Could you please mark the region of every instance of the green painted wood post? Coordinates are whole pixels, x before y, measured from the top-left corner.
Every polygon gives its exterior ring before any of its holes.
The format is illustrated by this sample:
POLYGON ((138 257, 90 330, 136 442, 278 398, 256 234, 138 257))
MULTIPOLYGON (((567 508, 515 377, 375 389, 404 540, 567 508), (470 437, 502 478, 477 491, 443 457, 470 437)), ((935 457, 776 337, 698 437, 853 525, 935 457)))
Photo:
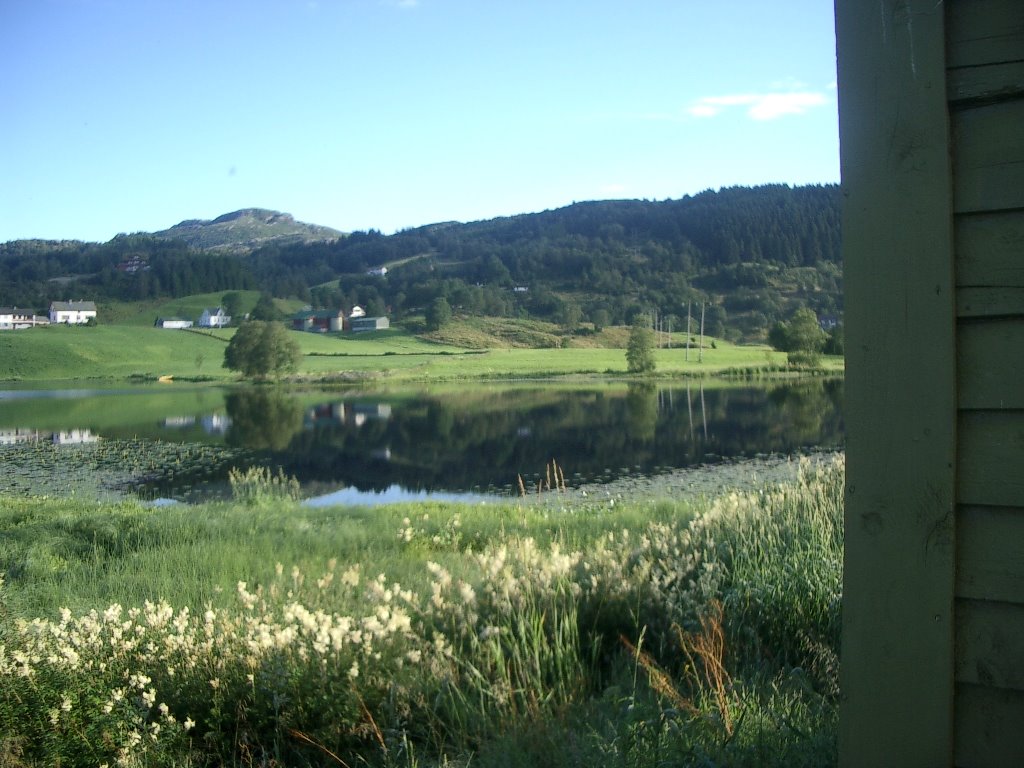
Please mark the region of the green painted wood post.
POLYGON ((943 3, 932 0, 836 0, 845 273, 847 478, 841 687, 840 764, 844 766, 951 766, 953 758, 954 646, 954 555, 956 379, 951 172, 945 66, 943 3))

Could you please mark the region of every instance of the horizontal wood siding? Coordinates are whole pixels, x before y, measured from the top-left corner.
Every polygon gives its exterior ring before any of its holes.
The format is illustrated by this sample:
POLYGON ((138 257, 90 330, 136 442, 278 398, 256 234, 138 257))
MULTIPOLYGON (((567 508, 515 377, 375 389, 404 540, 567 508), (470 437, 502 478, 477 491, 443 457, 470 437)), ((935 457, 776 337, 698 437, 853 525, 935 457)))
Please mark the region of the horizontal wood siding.
POLYGON ((947 44, 947 93, 952 105, 958 107, 1024 94, 1024 4, 1017 0, 949 0, 947 44))
POLYGON ((1015 410, 999 411, 974 411, 966 410, 961 412, 959 419, 958 471, 958 500, 961 504, 1024 507, 1024 411, 1015 410))
POLYGON ((1024 5, 1018 0, 947 0, 947 65, 951 71, 1021 61, 1024 48, 1024 5))
POLYGON ((956 638, 956 673, 958 683, 971 683, 990 687, 1014 689, 1024 691, 1024 666, 1020 663, 1024 656, 1024 606, 1014 603, 963 599, 957 601, 956 638))
POLYGON ((1013 211, 1002 213, 958 216, 956 220, 955 237, 957 260, 956 268, 957 284, 962 287, 1024 287, 1024 211, 1013 211))
POLYGON ((1024 287, 1012 287, 992 286, 990 287, 965 287, 958 290, 957 301, 958 314, 960 318, 997 318, 1016 317, 1019 313, 1019 308, 1024 302, 1024 287))
POLYGON ((956 667, 957 736, 955 753, 957 765, 972 768, 988 766, 1020 766, 1024 758, 1024 667, 1024 605, 989 601, 957 600, 956 667))
POLYGON ((988 212, 1011 209, 1024 209, 1024 99, 1013 99, 954 112, 952 118, 954 174, 954 207, 957 213, 976 212, 988 212))
POLYGON ((958 705, 955 718, 957 735, 955 751, 956 765, 962 768, 1020 768, 1024 748, 1024 692, 980 686, 965 683, 957 686, 958 705))
POLYGON ((957 548, 957 567, 956 592, 959 598, 1011 602, 1019 602, 1024 588, 1024 507, 991 507, 963 505, 959 510, 957 548))
POLYGON ((947 87, 955 107, 969 106, 973 103, 980 103, 1024 94, 1024 61, 981 67, 966 68, 949 73, 947 87))
POLYGON ((1024 3, 1020 0, 948 0, 947 5, 947 95, 950 105, 957 296, 957 493, 955 689, 955 753, 957 766, 1024 766, 1024 400, 1024 3))
MULTIPOLYGON (((957 341, 958 377, 958 402, 961 409, 1019 410, 1024 412, 1024 317, 998 317, 993 319, 961 319, 958 325, 957 341)), ((1002 295, 986 291, 981 299, 970 299, 970 306, 978 311, 1007 312, 1013 310, 1008 300, 1024 298, 1023 289, 1019 295, 1002 295), (1006 301, 997 302, 1000 297, 1006 301)), ((961 291, 959 298, 970 296, 970 292, 961 291)), ((1024 464, 1020 473, 1024 476, 1024 464)))

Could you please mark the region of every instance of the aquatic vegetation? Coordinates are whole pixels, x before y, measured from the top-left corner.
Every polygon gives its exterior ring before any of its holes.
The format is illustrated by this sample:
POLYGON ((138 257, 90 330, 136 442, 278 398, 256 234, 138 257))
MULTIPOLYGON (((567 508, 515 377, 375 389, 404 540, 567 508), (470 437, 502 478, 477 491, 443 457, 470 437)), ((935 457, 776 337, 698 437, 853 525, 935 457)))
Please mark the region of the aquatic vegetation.
POLYGON ((172 488, 181 495, 219 478, 226 478, 229 468, 249 454, 242 449, 197 443, 178 443, 136 439, 130 440, 99 439, 78 444, 59 444, 49 440, 36 440, 0 446, 0 463, 5 471, 0 476, 0 494, 21 495, 67 495, 98 499, 116 500, 128 494, 152 496, 172 488))

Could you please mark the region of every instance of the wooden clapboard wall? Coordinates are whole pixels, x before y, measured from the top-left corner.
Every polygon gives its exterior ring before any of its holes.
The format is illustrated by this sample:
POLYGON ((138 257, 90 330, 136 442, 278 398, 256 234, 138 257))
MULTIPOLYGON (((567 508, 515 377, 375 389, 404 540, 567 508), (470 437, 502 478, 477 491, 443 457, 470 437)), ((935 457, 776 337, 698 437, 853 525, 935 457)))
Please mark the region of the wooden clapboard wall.
POLYGON ((947 82, 952 157, 957 329, 957 566, 955 586, 955 765, 1024 765, 1024 2, 1020 0, 946 0, 947 82))
POLYGON ((844 209, 847 358, 847 492, 840 754, 844 766, 1024 766, 1024 0, 836 0, 844 209))

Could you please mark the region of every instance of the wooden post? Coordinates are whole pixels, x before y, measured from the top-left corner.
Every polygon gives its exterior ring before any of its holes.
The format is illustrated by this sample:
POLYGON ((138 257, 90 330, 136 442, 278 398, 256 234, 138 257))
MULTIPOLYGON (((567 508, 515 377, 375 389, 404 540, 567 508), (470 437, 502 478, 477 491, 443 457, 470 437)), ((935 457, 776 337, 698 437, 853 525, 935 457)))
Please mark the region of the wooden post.
POLYGON ((953 765, 954 673, 954 539, 956 394, 951 170, 945 68, 944 3, 933 0, 836 0, 845 281, 847 470, 841 680, 840 765, 846 768, 866 766, 932 767, 953 765))

